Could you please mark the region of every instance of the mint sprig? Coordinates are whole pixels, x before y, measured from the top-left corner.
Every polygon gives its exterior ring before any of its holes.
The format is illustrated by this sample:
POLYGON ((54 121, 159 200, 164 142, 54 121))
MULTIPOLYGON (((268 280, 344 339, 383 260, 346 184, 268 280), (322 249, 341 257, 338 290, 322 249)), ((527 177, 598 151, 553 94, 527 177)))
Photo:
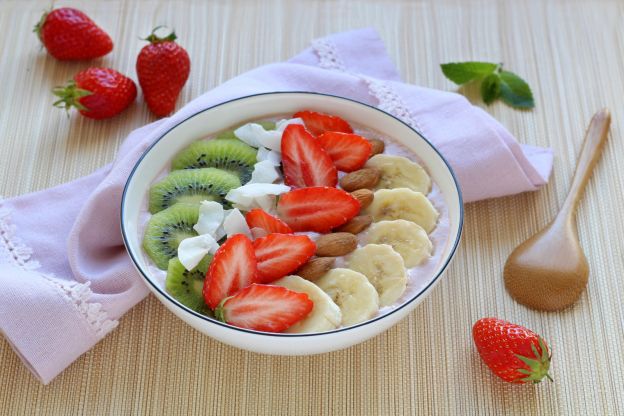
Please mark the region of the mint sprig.
POLYGON ((442 71, 447 78, 457 84, 462 85, 471 82, 481 82, 480 89, 483 101, 488 105, 500 98, 507 104, 515 108, 526 109, 534 108, 534 100, 530 87, 524 80, 514 73, 502 69, 503 65, 493 63, 468 61, 470 62, 452 63, 441 64, 442 71))

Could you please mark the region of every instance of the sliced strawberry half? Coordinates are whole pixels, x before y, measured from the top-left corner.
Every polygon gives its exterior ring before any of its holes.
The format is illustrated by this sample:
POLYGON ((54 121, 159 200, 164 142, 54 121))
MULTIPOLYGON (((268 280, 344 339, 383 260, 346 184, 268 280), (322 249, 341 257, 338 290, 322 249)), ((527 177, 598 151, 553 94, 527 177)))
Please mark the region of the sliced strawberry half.
POLYGON ((206 304, 212 309, 218 306, 222 300, 256 281, 257 271, 257 263, 252 243, 250 239, 242 234, 236 234, 226 240, 226 241, 216 252, 210 265, 203 287, 203 294, 206 304))
POLYGON ((258 275, 257 280, 260 283, 269 283, 289 274, 297 269, 311 258, 314 254, 316 250, 316 245, 308 236, 302 235, 282 234, 274 233, 261 238, 254 240, 253 245, 257 262, 258 275))
POLYGON ((314 186, 336 186, 337 182, 337 170, 331 158, 316 139, 302 125, 292 124, 287 127, 283 134, 281 143, 282 161, 283 170, 286 184, 290 186, 300 188, 314 186))
POLYGON ((248 225, 250 229, 259 228, 263 230, 268 234, 272 233, 291 234, 293 233, 292 229, 284 222, 280 219, 271 215, 265 211, 259 208, 255 208, 248 212, 245 217, 248 225))
POLYGON ((318 136, 328 131, 348 133, 353 133, 351 126, 346 121, 339 117, 311 111, 299 111, 292 116, 295 118, 300 118, 303 120, 306 127, 313 135, 318 136))
POLYGON ((311 187, 291 191, 281 195, 277 207, 278 215, 295 231, 311 231, 324 233, 347 222, 360 212, 360 202, 350 194, 340 189, 327 187, 311 187))
POLYGON ((252 284, 222 302, 215 311, 215 317, 221 321, 238 327, 267 332, 281 332, 305 318, 311 311, 314 305, 307 294, 293 291, 280 286, 252 284))
POLYGON ((360 169, 370 157, 372 153, 372 144, 363 137, 356 134, 333 132, 326 132, 316 138, 329 155, 333 161, 337 169, 344 172, 351 172, 360 169))

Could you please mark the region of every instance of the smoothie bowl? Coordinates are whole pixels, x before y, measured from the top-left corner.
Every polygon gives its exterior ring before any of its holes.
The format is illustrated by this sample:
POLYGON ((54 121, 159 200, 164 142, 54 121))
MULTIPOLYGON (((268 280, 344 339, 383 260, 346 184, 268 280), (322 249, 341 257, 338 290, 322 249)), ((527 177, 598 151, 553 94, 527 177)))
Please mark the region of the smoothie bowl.
POLYGON ((314 93, 282 92, 247 96, 209 108, 183 121, 157 139, 137 163, 124 189, 121 211, 121 227, 125 244, 134 264, 152 292, 174 314, 199 331, 232 346, 267 354, 299 355, 329 352, 354 345, 381 333, 402 319, 431 291, 447 269, 459 242, 463 219, 461 194, 453 172, 441 155, 424 137, 400 120, 376 108, 344 98, 314 93))

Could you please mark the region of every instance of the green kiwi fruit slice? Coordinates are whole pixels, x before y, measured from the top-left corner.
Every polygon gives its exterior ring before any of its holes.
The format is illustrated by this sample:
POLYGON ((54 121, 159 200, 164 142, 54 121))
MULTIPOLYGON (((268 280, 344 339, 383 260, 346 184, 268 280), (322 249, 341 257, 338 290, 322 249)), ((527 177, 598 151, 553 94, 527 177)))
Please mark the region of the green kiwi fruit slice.
POLYGON ((185 203, 198 204, 204 200, 210 200, 218 202, 225 206, 229 206, 225 198, 226 195, 231 189, 239 187, 241 183, 238 176, 220 169, 212 168, 204 168, 202 169, 194 169, 173 171, 162 180, 151 187, 149 197, 149 209, 152 214, 156 213, 177 203, 185 203))
MULTIPOLYGON (((237 139, 235 135, 234 134, 235 129, 231 129, 229 130, 225 130, 218 134, 217 133, 216 139, 237 139)), ((254 122, 261 125, 266 130, 275 130, 276 126, 277 125, 273 122, 267 121, 257 121, 259 122, 254 122)))
POLYGON ((172 170, 205 168, 210 167, 222 169, 237 176, 240 180, 241 184, 245 184, 250 180, 254 165, 257 161, 257 149, 252 147, 237 139, 215 139, 206 141, 196 141, 176 155, 172 161, 172 170))
POLYGON ((187 271, 177 257, 170 259, 168 263, 167 276, 165 282, 165 287, 166 291, 179 301, 179 302, 193 310, 206 315, 212 314, 205 303, 203 295, 203 286, 208 267, 212 259, 212 255, 207 255, 193 270, 187 271))
POLYGON ((193 237, 198 235, 193 226, 197 223, 199 215, 199 204, 185 204, 179 203, 155 214, 150 218, 146 227, 143 242, 143 247, 145 251, 159 269, 167 270, 169 260, 177 256, 177 249, 181 241, 186 238, 193 237))

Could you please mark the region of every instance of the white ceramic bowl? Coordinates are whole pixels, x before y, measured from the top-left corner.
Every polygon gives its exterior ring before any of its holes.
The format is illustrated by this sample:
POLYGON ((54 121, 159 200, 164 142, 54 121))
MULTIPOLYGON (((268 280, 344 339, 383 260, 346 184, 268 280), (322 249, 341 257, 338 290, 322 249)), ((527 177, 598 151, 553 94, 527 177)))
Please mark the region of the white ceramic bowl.
POLYGON ((126 184, 122 200, 121 215, 121 226, 125 245, 136 267, 155 296, 170 310, 182 320, 204 334, 230 345, 259 353, 286 355, 304 355, 334 351, 357 344, 381 333, 400 321, 428 295, 444 273, 455 252, 460 238, 463 219, 462 199, 457 182, 449 165, 432 145, 420 134, 398 119, 376 108, 349 99, 321 94, 297 92, 276 92, 240 98, 209 108, 186 119, 160 137, 145 153, 137 163, 126 184), (161 287, 152 276, 141 252, 142 237, 139 233, 139 218, 142 202, 151 184, 161 170, 167 166, 174 155, 192 142, 235 125, 278 115, 289 114, 306 109, 336 115, 354 123, 372 128, 385 136, 406 146, 421 158, 433 180, 440 188, 449 213, 449 237, 438 266, 429 282, 421 291, 399 306, 386 314, 354 326, 321 333, 299 334, 275 334, 237 328, 196 313, 178 302, 161 287))

